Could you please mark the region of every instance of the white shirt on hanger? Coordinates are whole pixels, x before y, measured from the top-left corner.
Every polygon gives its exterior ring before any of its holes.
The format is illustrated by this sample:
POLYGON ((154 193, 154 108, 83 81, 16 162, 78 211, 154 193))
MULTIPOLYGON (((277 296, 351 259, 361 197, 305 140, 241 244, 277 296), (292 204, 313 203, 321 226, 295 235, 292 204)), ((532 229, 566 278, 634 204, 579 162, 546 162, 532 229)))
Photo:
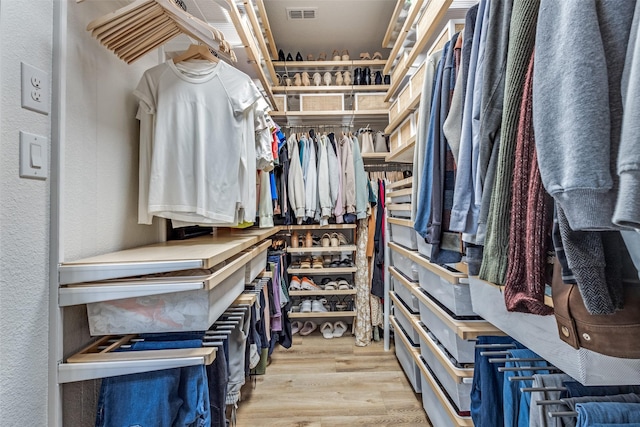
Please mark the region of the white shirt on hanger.
POLYGON ((193 223, 204 223, 217 222, 230 224, 237 220, 237 208, 241 194, 238 175, 246 132, 243 113, 262 96, 248 76, 223 62, 215 64, 199 62, 185 62, 178 65, 168 61, 146 71, 134 93, 139 98, 142 112, 154 115, 152 159, 149 180, 148 214, 193 223))

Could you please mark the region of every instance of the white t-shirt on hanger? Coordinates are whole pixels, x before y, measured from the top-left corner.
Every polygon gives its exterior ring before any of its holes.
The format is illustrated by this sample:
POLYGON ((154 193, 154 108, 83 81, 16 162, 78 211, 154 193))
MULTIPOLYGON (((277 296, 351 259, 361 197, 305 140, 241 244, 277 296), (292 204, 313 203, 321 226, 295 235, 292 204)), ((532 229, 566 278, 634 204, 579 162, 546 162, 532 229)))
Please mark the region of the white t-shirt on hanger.
POLYGON ((236 220, 237 209, 241 194, 238 176, 243 146, 246 142, 246 132, 243 113, 262 97, 256 86, 247 75, 223 62, 215 64, 200 61, 175 64, 169 61, 146 71, 133 94, 140 100, 140 112, 154 115, 152 158, 149 177, 148 214, 193 223, 206 223, 215 222, 231 224, 236 220))

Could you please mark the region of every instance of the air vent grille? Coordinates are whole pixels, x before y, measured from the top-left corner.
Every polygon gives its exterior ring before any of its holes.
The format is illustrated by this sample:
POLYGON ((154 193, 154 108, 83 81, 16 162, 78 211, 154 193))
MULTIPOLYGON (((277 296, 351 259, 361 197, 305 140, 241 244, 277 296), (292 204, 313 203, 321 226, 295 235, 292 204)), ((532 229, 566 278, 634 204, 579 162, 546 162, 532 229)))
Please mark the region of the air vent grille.
POLYGON ((315 19, 316 17, 317 8, 287 8, 287 14, 289 20, 306 20, 315 19))

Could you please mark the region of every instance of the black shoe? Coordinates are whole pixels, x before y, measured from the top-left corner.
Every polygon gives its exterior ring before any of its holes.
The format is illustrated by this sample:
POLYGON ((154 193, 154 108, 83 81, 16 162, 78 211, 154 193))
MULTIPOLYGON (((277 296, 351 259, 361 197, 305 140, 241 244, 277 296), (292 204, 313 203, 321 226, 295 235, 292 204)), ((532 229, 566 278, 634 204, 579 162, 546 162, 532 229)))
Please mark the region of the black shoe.
POLYGON ((364 68, 361 74, 361 80, 363 85, 371 85, 371 71, 369 67, 365 67, 367 68, 364 68))
POLYGON ((384 79, 383 80, 385 85, 390 85, 391 83, 390 75, 384 75, 384 79))
POLYGON ((353 85, 361 85, 362 83, 362 70, 359 68, 355 68, 353 71, 353 85))
POLYGON ((284 62, 285 60, 285 55, 282 49, 280 49, 278 53, 278 61, 280 61, 284 62))
POLYGON ((303 61, 303 58, 300 52, 298 52, 296 56, 296 61, 303 61))
POLYGON ((292 57, 291 53, 288 53, 287 58, 286 56, 286 61, 293 61, 293 57, 292 57))
POLYGON ((381 85, 383 81, 383 77, 382 76, 381 71, 377 71, 375 74, 375 85, 381 85))

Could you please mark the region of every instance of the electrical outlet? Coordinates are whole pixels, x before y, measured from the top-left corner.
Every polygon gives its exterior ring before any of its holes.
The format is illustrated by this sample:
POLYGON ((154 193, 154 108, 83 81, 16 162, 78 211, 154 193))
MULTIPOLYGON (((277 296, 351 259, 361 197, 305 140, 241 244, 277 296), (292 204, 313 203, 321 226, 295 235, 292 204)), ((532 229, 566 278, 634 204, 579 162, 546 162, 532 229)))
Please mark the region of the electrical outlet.
POLYGON ((34 111, 45 114, 49 114, 50 108, 50 91, 49 76, 46 72, 21 61, 21 80, 22 94, 21 92, 22 107, 34 111))
POLYGON ((36 76, 31 76, 31 83, 34 88, 41 89, 41 86, 42 82, 40 78, 36 76))

